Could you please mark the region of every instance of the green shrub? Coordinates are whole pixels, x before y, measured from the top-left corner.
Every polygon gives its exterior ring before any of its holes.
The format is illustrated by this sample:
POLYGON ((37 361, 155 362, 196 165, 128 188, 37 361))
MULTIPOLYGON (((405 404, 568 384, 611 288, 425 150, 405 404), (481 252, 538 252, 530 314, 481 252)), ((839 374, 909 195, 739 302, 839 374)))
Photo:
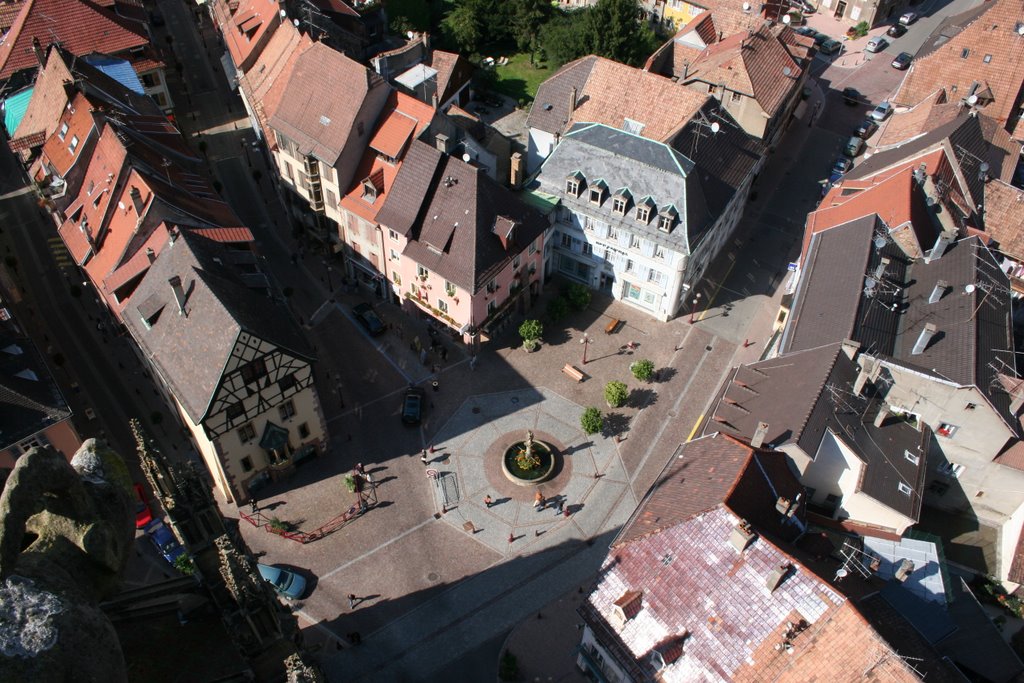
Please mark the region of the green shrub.
POLYGON ((193 575, 195 570, 195 566, 191 558, 187 554, 183 554, 175 560, 174 566, 178 571, 187 576, 193 575))
POLYGON ((566 294, 570 307, 576 311, 583 311, 589 306, 592 294, 590 289, 584 285, 577 283, 571 283, 566 290, 566 294))
POLYGON ((569 305, 565 298, 561 297, 557 297, 549 302, 546 309, 547 316, 552 322, 557 323, 564 319, 569 314, 569 305))
POLYGON ((601 411, 595 407, 587 407, 581 415, 581 426, 586 435, 590 435, 601 432, 603 428, 603 419, 601 411))
POLYGON ((510 651, 506 651, 502 656, 499 663, 499 679, 503 681, 514 681, 518 679, 519 673, 517 659, 510 651))
POLYGON ((627 385, 621 381, 613 380, 606 384, 604 390, 604 397, 609 406, 614 408, 622 406, 627 400, 629 393, 627 385))
POLYGON ((519 333, 524 342, 540 339, 543 333, 543 327, 540 321, 533 319, 527 319, 519 326, 519 333))
POLYGON ((867 35, 870 28, 869 24, 865 21, 862 21, 854 27, 855 35, 859 38, 867 35))
POLYGON ((357 489, 357 483, 354 476, 351 474, 349 474, 344 477, 344 484, 346 488, 349 492, 355 492, 357 489))
POLYGON ((637 380, 644 381, 648 381, 653 376, 654 370, 654 362, 648 359, 640 359, 630 364, 630 371, 637 380))

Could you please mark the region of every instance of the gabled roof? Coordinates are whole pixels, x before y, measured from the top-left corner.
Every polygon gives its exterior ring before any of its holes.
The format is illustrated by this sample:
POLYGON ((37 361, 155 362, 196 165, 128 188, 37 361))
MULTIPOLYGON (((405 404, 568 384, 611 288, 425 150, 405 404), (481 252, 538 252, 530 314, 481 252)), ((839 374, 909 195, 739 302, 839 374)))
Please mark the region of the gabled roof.
POLYGON ((459 54, 437 50, 432 50, 428 62, 430 67, 437 71, 436 80, 437 100, 439 105, 445 103, 470 82, 474 70, 472 64, 459 54))
POLYGON ((234 65, 241 71, 249 70, 266 41, 265 35, 274 31, 282 21, 279 14, 281 7, 276 0, 216 0, 212 5, 212 10, 234 65))
POLYGON ((371 91, 390 88, 378 75, 323 43, 315 43, 299 55, 283 90, 277 110, 270 116, 270 126, 297 144, 301 154, 311 155, 330 166, 334 166, 352 138, 365 138, 367 132, 356 131, 356 120, 371 91))
POLYGON ((960 115, 962 106, 958 101, 948 102, 944 90, 938 90, 917 104, 905 110, 895 112, 882 124, 878 133, 871 142, 877 151, 906 143, 952 121, 960 115))
POLYGON ((994 242, 993 246, 1000 252, 1017 260, 1024 260, 1024 191, 1000 180, 992 180, 984 185, 984 232, 980 235, 994 242))
POLYGON ((966 98, 972 93, 983 96, 979 104, 984 112, 1010 131, 1017 124, 1014 107, 1019 107, 1024 77, 1024 42, 1018 32, 1024 13, 1020 0, 993 0, 968 13, 961 24, 962 28, 938 47, 915 59, 892 101, 898 104, 915 105, 939 88, 943 88, 950 101, 966 98))
POLYGON ((0 44, 0 78, 6 78, 23 69, 35 69, 40 66, 33 50, 33 39, 38 40, 44 48, 57 41, 74 56, 92 53, 116 54, 149 44, 149 39, 136 24, 89 0, 24 0, 17 18, 0 44))
POLYGON ((55 380, 51 374, 41 354, 32 341, 18 333, 11 323, 0 322, 0 449, 6 449, 71 416, 71 412, 55 380))
POLYGON ((591 56, 568 64, 540 86, 528 119, 528 126, 552 133, 562 133, 576 123, 601 123, 614 128, 639 127, 638 134, 653 140, 663 141, 675 134, 704 103, 708 96, 680 86, 667 78, 604 58, 591 56), (569 111, 571 95, 574 86, 577 93, 575 111, 569 111))
POLYGON ((268 133, 269 121, 277 109, 298 58, 314 44, 308 35, 302 35, 291 22, 286 21, 279 25, 253 65, 247 72, 239 73, 239 86, 245 94, 253 109, 257 119, 265 134, 268 133))
POLYGON ((313 360, 311 350, 285 307, 267 294, 265 288, 253 289, 247 286, 243 271, 232 265, 230 250, 204 237, 185 232, 162 250, 138 287, 123 317, 137 343, 158 368, 171 393, 194 422, 200 423, 206 416, 239 335, 245 333, 270 342, 286 352, 307 360, 313 360), (142 302, 162 302, 163 310, 147 329, 137 308, 142 302), (180 276, 185 294, 185 315, 179 314, 168 280, 180 276))
POLYGON ((782 454, 754 450, 725 436, 709 436, 686 443, 677 464, 656 483, 610 550, 598 574, 598 583, 580 611, 596 639, 633 680, 659 680, 668 683, 704 680, 768 681, 847 680, 852 672, 872 671, 894 681, 917 681, 910 668, 894 651, 901 643, 888 644, 836 589, 794 558, 782 545, 784 541, 758 523, 770 519, 778 530, 797 525, 782 523, 775 506, 779 496, 794 498, 801 489, 786 468, 782 454), (650 662, 651 652, 672 640, 681 645, 682 654, 662 658, 667 666, 656 672, 650 662), (749 523, 754 539, 741 553, 729 541, 742 519, 749 523), (629 597, 628 611, 622 602, 629 597))
POLYGON ((420 141, 413 141, 389 194, 377 217, 380 224, 405 235, 408 240, 403 255, 458 286, 474 294, 485 286, 495 274, 539 237, 549 225, 547 219, 522 201, 508 189, 492 180, 480 169, 447 155, 420 141), (506 250, 494 229, 501 220, 515 225, 513 244, 506 250))

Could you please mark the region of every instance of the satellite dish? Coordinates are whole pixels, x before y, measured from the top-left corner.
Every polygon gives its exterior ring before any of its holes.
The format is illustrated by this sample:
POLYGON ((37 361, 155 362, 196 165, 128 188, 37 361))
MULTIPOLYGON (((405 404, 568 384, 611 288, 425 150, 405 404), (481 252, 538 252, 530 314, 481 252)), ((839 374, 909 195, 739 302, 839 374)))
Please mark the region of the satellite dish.
POLYGON ((887 241, 883 236, 878 236, 872 241, 876 249, 881 249, 886 245, 887 241))
POLYGON ((1016 27, 1016 31, 1019 35, 1024 36, 1024 22, 1019 22, 1016 27))
POLYGON ((784 66, 782 71, 784 76, 789 77, 792 73, 791 69, 787 66, 785 68, 784 66))
POLYGON ((967 103, 972 106, 976 104, 978 100, 979 99, 977 95, 971 94, 967 99, 967 103))
POLYGON ((294 19, 293 22, 294 26, 299 27, 300 23, 301 22, 297 19, 294 19))
POLYGON ((843 578, 847 576, 848 574, 848 570, 844 568, 841 568, 837 570, 836 575, 837 578, 843 578))
POLYGON ((930 207, 935 206, 937 202, 936 201, 935 197, 928 195, 926 198, 926 205, 930 207))
POLYGON ((710 126, 710 129, 713 134, 717 134, 720 130, 720 124, 717 122, 712 122, 710 126))
POLYGON ((751 5, 749 2, 745 2, 742 4, 742 8, 744 12, 748 12, 749 13, 751 9, 751 5))
POLYGON ((469 163, 472 159, 471 155, 468 153, 464 153, 462 156, 462 160, 467 163, 469 163))
POLYGON ((972 294, 976 289, 976 285, 972 284, 967 284, 964 289, 966 294, 972 294))
POLYGON ((990 165, 986 162, 982 162, 979 167, 981 172, 983 173, 987 173, 990 169, 990 165))
POLYGON ((783 16, 782 20, 785 25, 789 25, 790 24, 792 20, 789 14, 783 16))

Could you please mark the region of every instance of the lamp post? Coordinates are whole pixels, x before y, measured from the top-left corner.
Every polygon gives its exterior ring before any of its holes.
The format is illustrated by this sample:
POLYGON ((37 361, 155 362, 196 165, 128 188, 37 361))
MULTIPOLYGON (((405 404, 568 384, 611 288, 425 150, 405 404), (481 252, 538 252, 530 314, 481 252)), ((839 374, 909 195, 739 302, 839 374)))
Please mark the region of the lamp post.
POLYGON ((689 323, 692 324, 695 322, 695 314, 701 295, 699 292, 694 295, 694 297, 692 301, 692 305, 689 323))
POLYGON ((580 343, 583 347, 583 353, 582 364, 586 366, 587 360, 587 350, 589 346, 594 341, 590 338, 588 333, 584 332, 582 338, 580 339, 580 343))
POLYGON ((326 271, 327 279, 327 283, 329 287, 329 291, 333 294, 333 284, 331 275, 333 269, 331 265, 324 261, 326 271))

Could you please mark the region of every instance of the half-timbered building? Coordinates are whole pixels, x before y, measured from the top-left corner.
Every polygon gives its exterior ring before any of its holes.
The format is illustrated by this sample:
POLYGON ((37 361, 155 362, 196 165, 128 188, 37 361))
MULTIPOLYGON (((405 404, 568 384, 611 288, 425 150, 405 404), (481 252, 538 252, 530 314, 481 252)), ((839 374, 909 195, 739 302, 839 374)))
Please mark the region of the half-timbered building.
POLYGON ((285 306, 272 298, 266 278, 254 265, 251 253, 234 251, 194 232, 176 233, 157 257, 124 310, 123 318, 143 356, 192 435, 216 487, 228 502, 242 503, 263 484, 291 472, 297 462, 324 452, 326 445, 326 426, 314 384, 312 351, 285 306))

